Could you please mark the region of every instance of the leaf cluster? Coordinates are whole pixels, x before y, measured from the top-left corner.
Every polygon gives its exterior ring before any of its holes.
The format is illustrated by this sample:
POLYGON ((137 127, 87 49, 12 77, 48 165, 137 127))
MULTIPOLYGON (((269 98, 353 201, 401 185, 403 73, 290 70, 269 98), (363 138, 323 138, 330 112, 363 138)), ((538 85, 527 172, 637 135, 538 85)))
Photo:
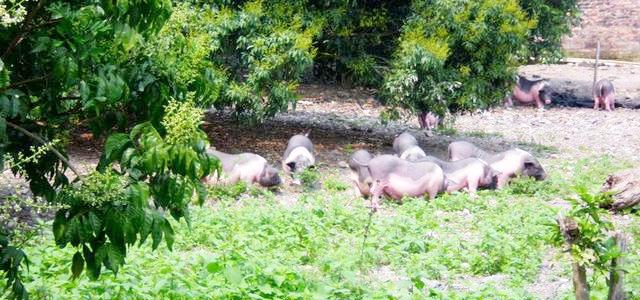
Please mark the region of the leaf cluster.
MULTIPOLYGON (((611 194, 605 193, 591 194, 584 185, 579 185, 574 187, 578 197, 568 199, 572 205, 572 210, 566 215, 577 224, 577 233, 575 239, 571 243, 569 251, 575 261, 584 266, 604 272, 609 270, 611 260, 619 256, 620 252, 616 244, 615 238, 611 234, 614 229, 613 223, 607 219, 608 212, 600 207, 605 203, 610 202, 611 194)), ((560 227, 556 226, 556 231, 554 234, 554 240, 557 245, 561 245, 564 241, 563 235, 560 231, 560 227)))
POLYGON ((30 262, 23 250, 10 243, 9 235, 0 228, 0 274, 4 274, 6 281, 5 289, 10 289, 12 297, 15 299, 28 299, 28 294, 22 282, 21 269, 24 265, 28 269, 30 262))
POLYGON ((416 112, 431 111, 442 116, 449 112, 487 108, 499 102, 511 85, 517 62, 513 54, 523 46, 527 32, 536 24, 528 19, 515 0, 489 1, 443 0, 441 1, 414 1, 412 8, 412 14, 403 26, 398 48, 395 52, 390 70, 386 75, 381 94, 390 106, 405 108, 416 112))

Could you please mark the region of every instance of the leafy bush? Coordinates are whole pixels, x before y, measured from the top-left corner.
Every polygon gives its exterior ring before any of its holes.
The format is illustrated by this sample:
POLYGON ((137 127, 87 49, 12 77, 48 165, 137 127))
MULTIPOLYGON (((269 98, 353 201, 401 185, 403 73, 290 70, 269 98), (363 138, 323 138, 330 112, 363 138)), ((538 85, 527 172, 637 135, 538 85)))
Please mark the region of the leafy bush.
POLYGON ((430 111, 442 116, 448 111, 469 110, 488 107, 499 102, 513 82, 512 78, 517 62, 512 54, 521 48, 528 31, 535 23, 527 19, 517 2, 512 0, 494 1, 414 1, 412 14, 403 27, 399 45, 383 86, 383 96, 391 106, 402 107, 418 112, 430 111))
POLYGON ((22 282, 21 267, 24 266, 29 267, 29 261, 25 253, 20 249, 15 246, 10 244, 9 235, 0 227, 0 274, 3 274, 6 279, 6 289, 10 288, 12 294, 15 299, 28 299, 28 294, 22 282))
POLYGON ((150 123, 142 123, 133 128, 130 135, 119 133, 111 135, 106 141, 104 154, 97 171, 83 177, 79 182, 64 189, 58 194, 56 201, 66 206, 57 212, 53 225, 53 231, 57 246, 64 247, 69 244, 79 250, 74 254, 71 268, 73 277, 77 278, 86 266, 91 278, 99 278, 103 266, 115 273, 124 262, 128 248, 138 242, 141 246, 148 237, 152 237, 152 249, 156 250, 163 238, 171 250, 174 240, 174 232, 169 222, 157 209, 167 209, 176 220, 185 217, 190 222, 188 206, 195 193, 202 204, 207 196, 207 191, 200 179, 219 169, 219 162, 207 154, 208 141, 205 134, 199 128, 203 112, 190 101, 182 103, 172 100, 166 107, 166 114, 162 122, 167 133, 163 138, 150 123), (120 164, 120 173, 109 168, 114 161, 120 164), (152 200, 155 207, 149 207, 152 200))
MULTIPOLYGON (((599 206, 610 201, 611 194, 590 194, 585 186, 576 186, 574 190, 578 193, 578 198, 570 198, 572 205, 572 209, 567 216, 576 222, 579 234, 576 238, 569 250, 574 261, 583 266, 591 268, 600 271, 607 271, 611 260, 620 255, 619 250, 616 245, 615 240, 609 233, 614 230, 614 225, 607 217, 608 212, 599 206)), ((565 241, 558 225, 554 234, 554 241, 556 245, 562 245, 565 241)))
POLYGON ((556 62, 563 57, 561 46, 561 38, 570 32, 571 27, 576 25, 579 20, 579 9, 577 0, 560 0, 556 1, 536 0, 524 0, 519 2, 524 11, 526 11, 530 19, 536 20, 536 26, 528 34, 528 41, 525 52, 522 59, 528 62, 536 62, 551 63, 556 62))

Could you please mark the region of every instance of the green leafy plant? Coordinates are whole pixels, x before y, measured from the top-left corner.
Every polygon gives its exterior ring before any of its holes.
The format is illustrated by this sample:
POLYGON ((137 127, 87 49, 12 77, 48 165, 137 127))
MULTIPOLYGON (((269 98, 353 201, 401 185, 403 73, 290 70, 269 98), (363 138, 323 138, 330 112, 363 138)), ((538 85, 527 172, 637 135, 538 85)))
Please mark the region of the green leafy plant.
POLYGON ((350 185, 333 176, 332 176, 330 177, 329 177, 323 181, 323 186, 329 191, 334 192, 338 192, 347 190, 350 186, 350 185))
POLYGON ((16 299, 28 299, 28 295, 22 281, 21 270, 21 266, 29 267, 29 261, 24 251, 10 244, 9 235, 0 227, 0 273, 3 273, 6 280, 6 285, 5 289, 11 289, 12 296, 16 299))
MULTIPOLYGON (((611 195, 606 193, 591 194, 585 186, 576 186, 575 191, 579 197, 567 199, 572 203, 572 210, 566 215, 577 224, 577 228, 579 235, 571 244, 570 252, 573 259, 581 265, 600 271, 607 271, 611 260, 620 254, 610 233, 614 228, 613 223, 607 219, 608 212, 600 207, 604 203, 609 202, 611 195)), ((554 235, 554 240, 557 245, 561 245, 565 241, 559 227, 555 227, 558 231, 554 235)))
POLYGON ((390 70, 386 75, 382 90, 383 96, 391 107, 402 107, 418 113, 431 111, 437 115, 443 116, 448 112, 462 111, 488 107, 499 102, 512 84, 512 76, 517 65, 514 54, 521 46, 529 29, 534 28, 535 22, 528 19, 516 1, 460 1, 414 1, 412 7, 412 14, 403 26, 402 34, 390 70))
POLYGON ((250 189, 244 181, 240 181, 234 185, 212 185, 209 189, 209 195, 213 198, 218 200, 227 201, 233 201, 237 200, 243 194, 245 193, 250 189))
POLYGON ((536 26, 529 32, 526 45, 526 49, 522 56, 522 60, 528 62, 534 62, 551 63, 556 62, 563 57, 561 46, 561 38, 571 32, 571 27, 577 25, 580 16, 578 4, 578 0, 560 0, 556 1, 536 0, 525 0, 520 2, 520 5, 530 18, 536 20, 536 26))
POLYGON ((219 161, 207 154, 208 141, 205 134, 199 128, 203 112, 190 101, 179 103, 173 99, 167 106, 165 117, 162 121, 166 131, 164 138, 150 123, 142 123, 133 128, 129 135, 118 133, 111 135, 105 143, 105 151, 97 171, 85 176, 77 183, 62 190, 55 200, 66 206, 57 212, 53 226, 56 244, 61 247, 69 245, 78 249, 74 255, 71 268, 73 277, 77 278, 86 266, 91 278, 99 278, 103 266, 116 273, 124 262, 128 248, 137 242, 141 245, 151 236, 153 250, 157 248, 163 238, 170 250, 174 242, 174 232, 169 221, 156 209, 166 209, 177 220, 184 217, 190 225, 188 206, 195 194, 200 204, 207 198, 207 191, 200 179, 215 171, 219 171, 219 161), (110 166, 114 161, 120 164, 120 172, 113 170, 110 166))
POLYGON ((316 167, 310 167, 312 168, 307 168, 302 171, 297 175, 300 179, 303 187, 308 190, 313 189, 318 185, 320 178, 320 174, 316 167))

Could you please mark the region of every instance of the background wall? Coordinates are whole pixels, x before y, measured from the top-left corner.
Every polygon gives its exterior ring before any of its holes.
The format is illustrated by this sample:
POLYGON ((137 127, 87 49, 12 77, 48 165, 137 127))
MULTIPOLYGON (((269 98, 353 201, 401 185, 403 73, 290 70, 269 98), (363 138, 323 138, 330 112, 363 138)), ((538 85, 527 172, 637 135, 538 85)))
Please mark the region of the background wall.
POLYGON ((582 57, 594 57, 598 37, 601 41, 601 58, 622 59, 640 61, 640 0, 580 0, 579 4, 582 12, 582 23, 572 30, 572 36, 568 36, 563 39, 563 47, 569 56, 582 57))

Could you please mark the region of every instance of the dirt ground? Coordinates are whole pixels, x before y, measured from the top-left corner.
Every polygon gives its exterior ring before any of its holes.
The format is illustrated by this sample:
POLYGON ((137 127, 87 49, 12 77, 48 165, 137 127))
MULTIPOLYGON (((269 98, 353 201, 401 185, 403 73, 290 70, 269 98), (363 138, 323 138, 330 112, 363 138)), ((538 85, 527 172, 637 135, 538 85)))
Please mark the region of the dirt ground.
MULTIPOLYGON (((594 70, 594 62, 591 60, 580 60, 574 59, 567 63, 550 65, 530 65, 524 66, 519 69, 520 74, 530 78, 541 78, 548 79, 550 83, 552 101, 557 105, 565 106, 592 107, 593 103, 591 94, 593 82, 594 70)), ((613 84, 616 91, 616 106, 628 108, 640 108, 640 63, 628 63, 611 61, 607 61, 599 64, 597 79, 608 78, 613 84)))
MULTIPOLYGON (((381 124, 378 117, 383 108, 375 99, 375 91, 364 89, 345 89, 320 85, 302 85, 299 90, 301 97, 294 110, 280 114, 258 126, 246 126, 234 122, 228 114, 213 112, 207 115, 204 127, 213 145, 221 151, 232 152, 254 152, 264 156, 269 161, 278 166, 288 138, 292 135, 311 129, 311 137, 315 145, 321 172, 330 172, 340 174, 347 180, 348 171, 345 167, 345 161, 353 150, 363 148, 375 153, 390 153, 393 136, 406 130, 414 133, 427 153, 444 158, 447 146, 451 141, 462 139, 471 141, 486 149, 496 151, 516 146, 532 152, 539 156, 544 165, 557 160, 573 160, 607 154, 624 160, 640 163, 640 110, 620 108, 612 112, 596 111, 588 108, 552 106, 542 112, 530 107, 501 108, 455 116, 450 136, 440 133, 428 135, 418 129, 417 118, 411 116, 401 121, 381 124)), ((581 93, 590 86, 593 74, 588 65, 570 64, 522 67, 521 73, 531 77, 536 76, 549 79, 563 88, 561 92, 573 95, 581 93)), ((601 76, 612 79, 618 90, 618 98, 640 102, 640 66, 619 65, 600 68, 601 76)), ((94 141, 87 135, 79 135, 70 151, 71 161, 88 173, 97 163, 101 141, 94 141)), ((532 288, 540 297, 552 299, 560 286, 566 287, 570 282, 553 278, 551 269, 558 266, 544 266, 540 277, 532 288)), ((18 193, 24 195, 29 190, 24 182, 5 172, 0 177, 0 201, 8 194, 18 193)), ((294 188, 286 186, 278 197, 286 202, 296 200, 297 194, 294 188)))

